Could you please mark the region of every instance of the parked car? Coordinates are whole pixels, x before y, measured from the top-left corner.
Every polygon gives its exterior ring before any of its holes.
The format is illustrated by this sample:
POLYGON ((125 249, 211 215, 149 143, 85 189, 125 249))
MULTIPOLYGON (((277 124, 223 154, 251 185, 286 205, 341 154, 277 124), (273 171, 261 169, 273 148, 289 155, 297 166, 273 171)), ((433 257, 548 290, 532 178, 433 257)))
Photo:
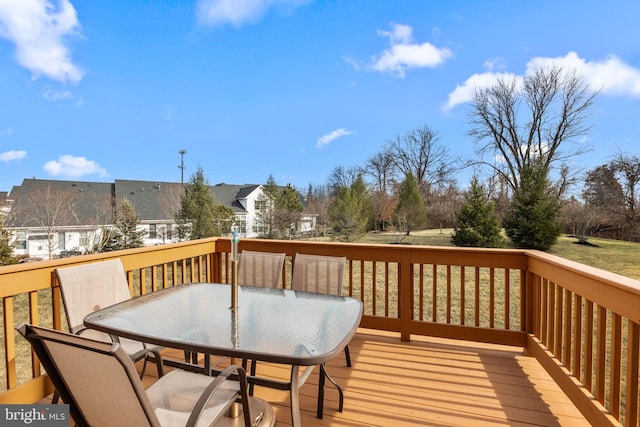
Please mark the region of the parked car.
POLYGON ((26 257, 28 258, 23 258, 19 260, 19 263, 27 263, 32 262, 43 261, 43 258, 39 257, 26 257))

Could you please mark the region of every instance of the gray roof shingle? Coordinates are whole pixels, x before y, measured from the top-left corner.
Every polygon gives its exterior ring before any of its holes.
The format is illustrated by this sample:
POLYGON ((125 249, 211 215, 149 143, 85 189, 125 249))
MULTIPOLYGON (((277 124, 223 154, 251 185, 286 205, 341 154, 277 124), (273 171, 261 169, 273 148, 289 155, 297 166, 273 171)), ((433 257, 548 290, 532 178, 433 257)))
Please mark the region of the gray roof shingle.
MULTIPOLYGON (((37 212, 33 203, 43 203, 44 196, 39 195, 47 191, 57 195, 57 198, 73 198, 75 202, 77 219, 62 225, 94 224, 98 212, 101 208, 106 223, 111 213, 103 210, 113 210, 115 204, 126 198, 132 203, 141 221, 173 221, 179 207, 183 184, 171 182, 124 180, 117 179, 112 183, 26 179, 20 186, 14 186, 7 198, 14 201, 12 209, 16 208, 15 212, 37 212)), ((234 212, 242 213, 246 210, 239 201, 247 197, 260 186, 256 184, 234 185, 221 183, 209 187, 216 202, 232 208, 234 212)), ((19 218, 13 218, 7 225, 15 227, 36 227, 42 224, 42 219, 26 219, 24 214, 19 218)))
POLYGON ((11 215, 7 225, 17 227, 42 226, 42 218, 38 219, 27 215, 43 211, 49 205, 49 211, 54 210, 56 204, 71 200, 75 205, 75 216, 69 215, 61 215, 57 225, 64 226, 70 226, 82 224, 93 224, 99 211, 113 208, 112 198, 113 188, 113 183, 88 182, 84 181, 64 181, 52 180, 24 179, 22 185, 13 187, 8 197, 12 202, 11 211, 15 213, 26 213, 19 215, 11 215))

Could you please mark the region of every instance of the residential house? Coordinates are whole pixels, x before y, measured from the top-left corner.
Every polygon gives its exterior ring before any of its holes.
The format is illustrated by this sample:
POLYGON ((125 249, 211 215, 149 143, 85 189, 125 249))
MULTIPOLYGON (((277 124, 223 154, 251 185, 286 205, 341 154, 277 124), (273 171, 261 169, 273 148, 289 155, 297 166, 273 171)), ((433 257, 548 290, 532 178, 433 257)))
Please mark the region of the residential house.
MULTIPOLYGON (((144 242, 145 246, 176 242, 178 238, 175 219, 179 205, 183 184, 171 182, 124 180, 117 179, 112 183, 73 181, 41 180, 33 178, 24 180, 20 186, 14 186, 6 198, 9 213, 6 226, 13 234, 16 255, 49 258, 91 252, 101 240, 102 230, 112 226, 112 218, 117 206, 125 199, 130 201, 139 217, 139 229, 146 231, 144 242)), ((263 186, 254 184, 236 185, 221 183, 210 187, 216 202, 230 207, 236 215, 241 237, 259 237, 259 231, 256 204, 263 192, 263 186)), ((315 215, 306 215, 298 232, 309 233, 315 228, 315 215)))

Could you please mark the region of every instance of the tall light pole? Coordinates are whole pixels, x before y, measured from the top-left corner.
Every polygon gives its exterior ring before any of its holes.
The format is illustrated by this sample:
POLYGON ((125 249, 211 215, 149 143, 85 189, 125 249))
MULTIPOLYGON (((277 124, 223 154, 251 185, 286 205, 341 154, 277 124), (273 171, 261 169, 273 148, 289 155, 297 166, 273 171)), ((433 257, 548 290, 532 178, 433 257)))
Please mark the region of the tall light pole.
POLYGON ((186 150, 182 149, 177 152, 181 155, 181 163, 178 167, 180 170, 181 168, 181 184, 183 187, 184 181, 184 168, 185 170, 184 161, 184 155, 186 154, 186 150))

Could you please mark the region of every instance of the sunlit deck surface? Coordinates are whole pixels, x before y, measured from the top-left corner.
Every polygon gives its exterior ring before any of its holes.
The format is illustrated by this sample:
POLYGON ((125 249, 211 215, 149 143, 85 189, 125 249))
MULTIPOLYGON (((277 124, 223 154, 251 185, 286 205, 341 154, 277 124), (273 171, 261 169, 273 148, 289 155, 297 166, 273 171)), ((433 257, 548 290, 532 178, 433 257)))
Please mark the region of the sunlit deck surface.
MULTIPOLYGON (((410 343, 400 341, 396 334, 360 329, 350 345, 353 368, 346 367, 343 353, 328 365, 328 370, 343 388, 345 395, 345 407, 343 413, 337 412, 337 392, 327 383, 324 416, 322 420, 316 418, 317 371, 300 390, 302 421, 303 426, 409 426, 419 425, 442 426, 585 426, 589 424, 534 358, 525 356, 521 348, 413 336, 410 343)), ((278 426, 291 425, 288 392, 256 387, 255 395, 269 402, 276 412, 278 426)), ((257 372, 263 376, 287 378, 290 371, 287 367, 260 363, 257 372)), ((145 379, 146 386, 154 380, 155 370, 152 364, 145 379)), ((182 353, 170 351, 168 356, 179 357, 182 353)))

